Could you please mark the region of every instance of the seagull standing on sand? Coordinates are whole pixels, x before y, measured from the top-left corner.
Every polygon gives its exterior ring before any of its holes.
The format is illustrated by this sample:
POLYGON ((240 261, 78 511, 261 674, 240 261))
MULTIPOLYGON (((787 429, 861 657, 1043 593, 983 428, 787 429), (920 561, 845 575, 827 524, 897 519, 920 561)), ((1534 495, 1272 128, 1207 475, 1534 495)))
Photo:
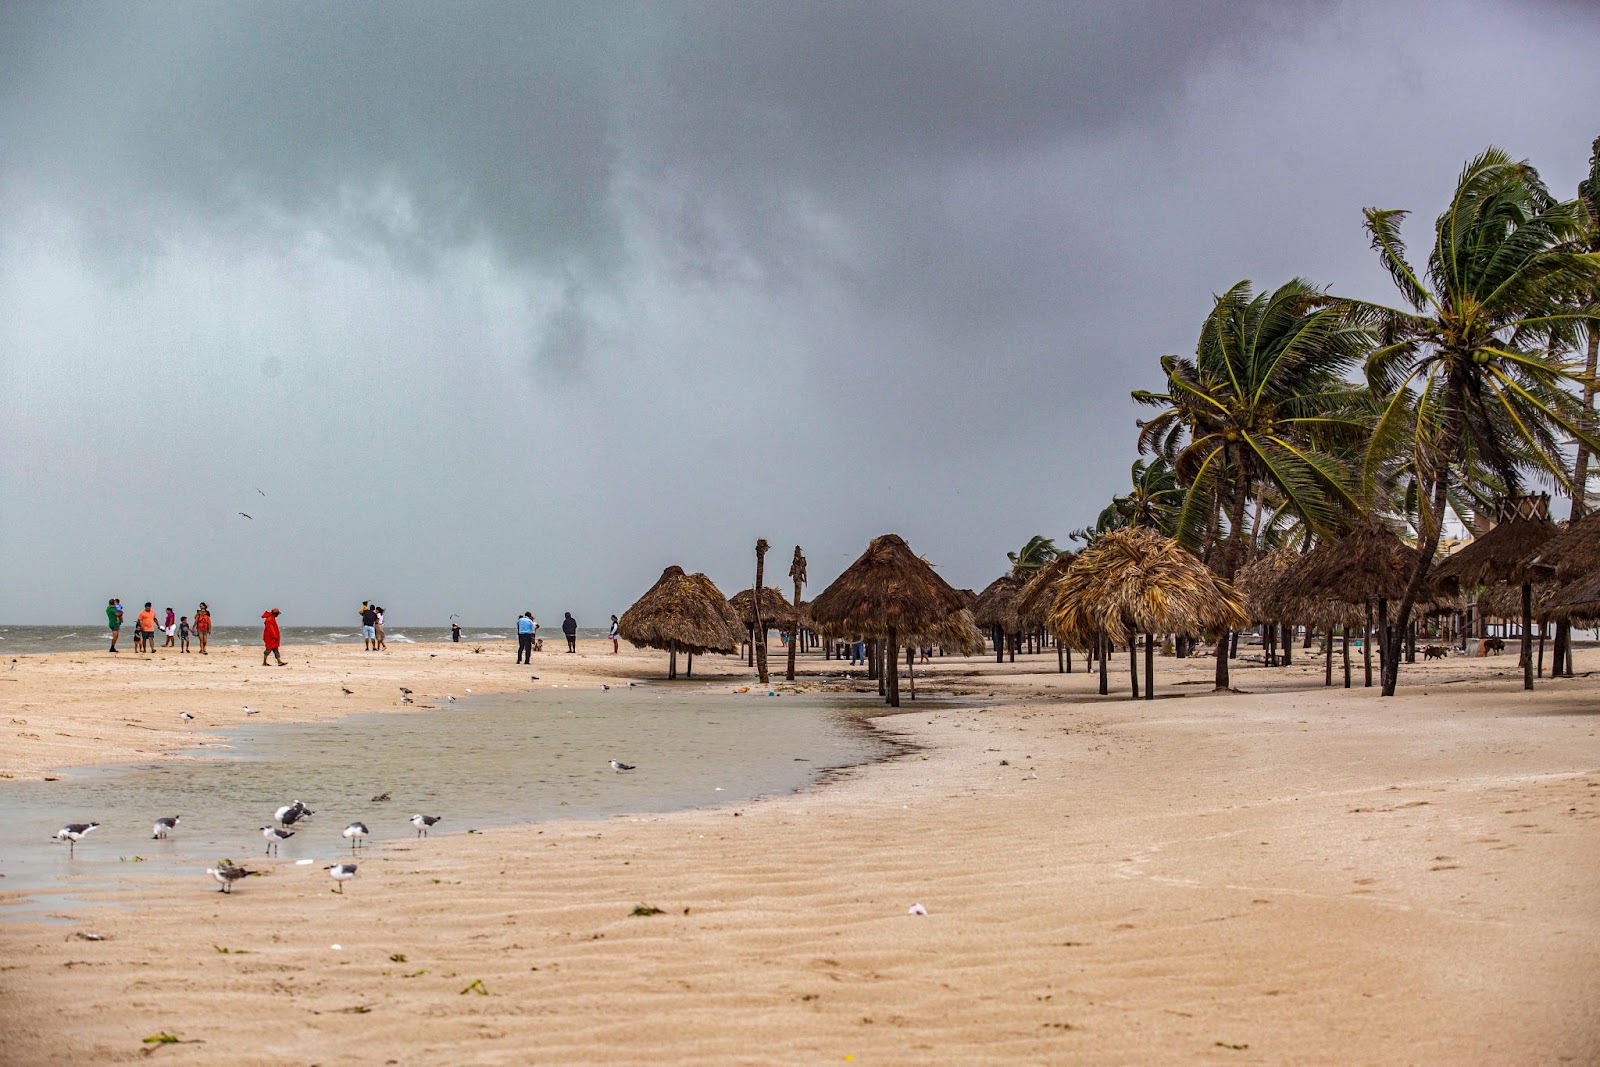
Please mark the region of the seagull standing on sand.
POLYGON ((195 716, 185 711, 180 713, 180 718, 181 718, 187 721, 190 721, 194 720, 195 716))
POLYGON ((271 826, 259 828, 267 843, 266 854, 270 855, 277 851, 281 842, 295 835, 295 831, 286 830, 271 826))
POLYGON ((609 760, 609 765, 615 772, 624 772, 636 769, 635 765, 627 764, 615 759, 609 760))
POLYGON ((153 826, 152 839, 165 839, 170 831, 176 828, 182 816, 163 817, 156 819, 153 826))
POLYGON ((358 869, 355 863, 342 863, 328 866, 324 868, 336 882, 337 891, 342 894, 342 887, 343 883, 353 879, 358 869))
POLYGON ((429 831, 433 825, 440 821, 442 817, 419 814, 414 814, 410 821, 418 829, 417 837, 423 837, 428 836, 429 831))
POLYGON ((275 819, 281 824, 286 827, 293 824, 303 818, 307 818, 315 814, 302 801, 296 800, 293 804, 281 807, 275 812, 275 819))
POLYGON ((259 874, 259 872, 252 871, 223 861, 216 867, 207 868, 206 872, 214 877, 221 885, 220 892, 227 893, 231 892, 230 888, 232 883, 246 877, 259 874))
POLYGON ((66 824, 54 835, 55 839, 69 842, 69 855, 75 855, 75 844, 91 831, 101 825, 96 822, 66 824))
POLYGON ((353 852, 360 845, 363 838, 369 834, 369 829, 364 823, 357 821, 348 825, 342 832, 343 836, 351 842, 353 852))

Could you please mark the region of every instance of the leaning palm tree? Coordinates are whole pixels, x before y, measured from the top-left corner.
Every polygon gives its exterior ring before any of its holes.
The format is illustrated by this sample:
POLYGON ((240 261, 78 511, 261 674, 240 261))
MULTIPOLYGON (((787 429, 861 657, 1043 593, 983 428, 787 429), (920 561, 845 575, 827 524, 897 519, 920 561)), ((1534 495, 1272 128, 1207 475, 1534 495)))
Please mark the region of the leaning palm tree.
MULTIPOLYGON (((1579 183, 1577 199, 1586 212, 1585 226, 1587 233, 1580 243, 1585 251, 1600 252, 1600 136, 1593 143, 1588 177, 1579 183)), ((1584 368, 1583 407, 1592 412, 1597 368, 1600 363, 1600 327, 1591 321, 1583 324, 1587 342, 1584 368)), ((1574 521, 1583 516, 1587 509, 1587 489, 1590 452, 1580 441, 1575 454, 1570 520, 1574 521)), ((1590 293, 1589 303, 1600 303, 1600 292, 1590 293)))
POLYGON ((1039 535, 1033 535, 1019 552, 1007 552, 1007 558, 1012 564, 1012 576, 1021 581, 1026 581, 1032 574, 1055 558, 1060 554, 1052 539, 1039 535))
POLYGON ((1411 310, 1351 304, 1377 327, 1380 341, 1365 363, 1368 384, 1384 406, 1370 441, 1365 469, 1370 471, 1394 455, 1403 455, 1417 486, 1419 559, 1386 640, 1382 695, 1393 695, 1398 678, 1398 650, 1438 545, 1449 494, 1481 471, 1492 472, 1505 495, 1519 495, 1531 477, 1571 492, 1573 481, 1563 458, 1564 437, 1597 451, 1592 417, 1569 387, 1593 380, 1560 355, 1580 324, 1597 322, 1595 308, 1583 306, 1600 286, 1600 253, 1575 249, 1585 235, 1586 212, 1577 201, 1556 202, 1530 164, 1511 160, 1500 148, 1490 148, 1466 165, 1448 207, 1436 220, 1434 244, 1422 273, 1409 263, 1399 229, 1407 212, 1368 208, 1364 213, 1371 244, 1411 310))
MULTIPOLYGON (((1331 530, 1345 515, 1362 510, 1349 467, 1336 452, 1367 433, 1369 404, 1343 376, 1361 363, 1371 337, 1340 300, 1298 278, 1269 293, 1255 294, 1249 281, 1242 281, 1218 298, 1202 328, 1195 357, 1164 356, 1161 361, 1167 380, 1166 392, 1134 391, 1134 400, 1163 409, 1153 418, 1141 421, 1140 450, 1166 459, 1186 491, 1175 519, 1175 535, 1188 547, 1204 555, 1219 575, 1230 580, 1246 559, 1246 507, 1267 485, 1314 531, 1331 530)), ((1215 685, 1221 691, 1229 686, 1227 640, 1217 650, 1215 685)))

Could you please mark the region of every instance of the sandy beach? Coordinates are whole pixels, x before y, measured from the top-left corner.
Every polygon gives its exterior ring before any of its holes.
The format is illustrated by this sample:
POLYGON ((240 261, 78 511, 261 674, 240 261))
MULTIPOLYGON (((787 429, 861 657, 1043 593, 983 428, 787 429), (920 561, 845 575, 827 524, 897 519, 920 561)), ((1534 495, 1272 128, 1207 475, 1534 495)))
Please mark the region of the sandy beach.
MULTIPOLYGON (((1276 670, 1241 663, 1232 695, 1207 693, 1210 661, 1158 660, 1157 701, 1128 702, 1113 670, 1113 697, 1098 698, 1089 674, 1056 675, 1054 657, 944 660, 919 674, 919 693, 958 692, 990 701, 982 709, 915 704, 874 722, 914 748, 802 794, 712 811, 544 823, 374 847, 342 896, 320 872, 272 862, 228 897, 200 872, 130 884, 117 907, 68 908, 52 922, 0 922, 0 1063, 533 1063, 1593 1063, 1600 1059, 1600 1000, 1591 977, 1600 961, 1600 681, 1585 676, 1522 693, 1509 655, 1408 667, 1399 698, 1381 702, 1372 690, 1321 690, 1319 661, 1276 670)), ((396 708, 401 684, 424 706, 448 693, 514 691, 532 684, 506 648, 417 645, 374 656, 347 647, 288 648, 289 668, 263 669, 250 649, 200 657, 27 656, 0 684, 10 735, 0 771, 17 780, 53 776, 52 768, 161 756, 258 710, 263 721, 296 721, 396 708)), ((661 676, 664 657, 583 646, 581 656, 540 655, 533 668, 545 685, 661 676)), ((749 676, 732 658, 707 657, 695 674, 732 687, 749 676)), ((837 666, 803 657, 803 689, 837 666)), ((1577 673, 1600 668, 1600 652, 1583 651, 1577 673)))

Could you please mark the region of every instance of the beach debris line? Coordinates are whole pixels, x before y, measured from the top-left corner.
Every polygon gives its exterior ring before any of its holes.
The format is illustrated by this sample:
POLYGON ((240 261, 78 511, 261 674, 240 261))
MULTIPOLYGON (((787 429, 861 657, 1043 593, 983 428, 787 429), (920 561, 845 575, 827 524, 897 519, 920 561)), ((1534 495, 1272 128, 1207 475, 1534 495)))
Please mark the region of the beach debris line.
POLYGON ((265 854, 270 855, 277 851, 282 842, 295 835, 296 831, 287 830, 269 825, 259 828, 267 843, 265 854))
POLYGON ((75 854, 75 846, 78 841, 101 824, 92 821, 87 823, 68 823, 56 832, 53 839, 69 843, 69 854, 75 854))
POLYGON ((417 830, 417 837, 426 837, 432 827, 443 818, 439 816, 419 814, 413 814, 410 821, 417 830))
POLYGON ((153 825, 152 839, 165 839, 171 830, 176 828, 182 816, 176 815, 169 817, 163 817, 156 819, 153 825))
POLYGON ((234 864, 230 859, 219 860, 218 865, 206 869, 206 873, 210 875, 221 885, 220 892, 231 893, 231 885, 235 882, 250 876, 257 876, 261 873, 234 864))
MULTIPOLYGON (((329 872, 330 876, 335 882, 335 891, 342 894, 344 883, 353 879, 357 872, 357 865, 352 863, 339 863, 322 868, 329 872)), ((337 950, 340 946, 334 945, 337 950)))
POLYGON ((342 831, 342 835, 351 842, 352 851, 361 845, 363 840, 370 832, 367 826, 362 822, 356 821, 351 823, 342 831))

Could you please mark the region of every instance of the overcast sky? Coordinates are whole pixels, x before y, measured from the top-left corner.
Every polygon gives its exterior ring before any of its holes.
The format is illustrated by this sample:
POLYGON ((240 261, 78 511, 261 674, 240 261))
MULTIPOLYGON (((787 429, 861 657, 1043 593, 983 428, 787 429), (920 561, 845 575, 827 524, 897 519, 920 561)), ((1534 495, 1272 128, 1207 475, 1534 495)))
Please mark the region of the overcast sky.
POLYGON ((816 594, 880 532, 899 531, 956 586, 982 587, 1032 533, 1065 539, 1125 486, 1136 449, 1130 389, 1159 386, 1158 355, 1191 350, 1212 296, 1244 277, 1269 288, 1297 275, 1354 296, 1393 299, 1361 228, 1362 206, 1410 208, 1419 251, 1465 160, 1491 143, 1532 161, 1561 195, 1572 196, 1600 127, 1600 11, 1588 2, 1156 2, 587 3, 544 4, 0 3, 0 622, 93 622, 109 596, 187 608, 204 598, 227 624, 282 606, 286 624, 347 622, 362 597, 378 598, 399 626, 502 621, 530 606, 547 623, 569 608, 587 626, 627 607, 671 562, 709 573, 729 594, 751 584, 755 538, 772 542, 768 574, 781 583, 794 543, 804 545, 816 594))

